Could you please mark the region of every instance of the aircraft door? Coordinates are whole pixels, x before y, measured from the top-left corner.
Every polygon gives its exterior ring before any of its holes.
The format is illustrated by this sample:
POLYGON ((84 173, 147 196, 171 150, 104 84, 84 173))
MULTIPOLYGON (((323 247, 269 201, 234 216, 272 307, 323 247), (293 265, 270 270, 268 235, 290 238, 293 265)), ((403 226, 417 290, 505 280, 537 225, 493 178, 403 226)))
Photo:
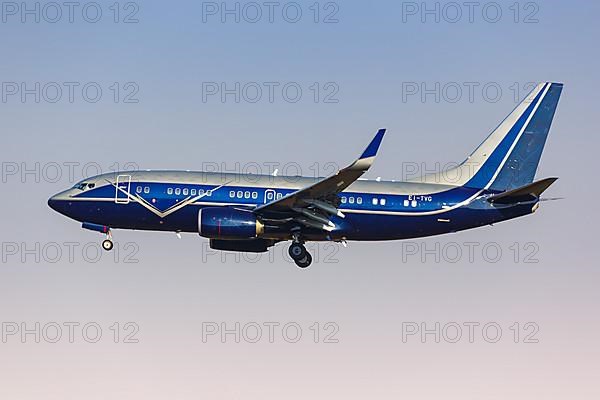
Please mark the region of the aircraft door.
POLYGON ((264 203, 266 204, 271 202, 275 200, 276 196, 276 194, 275 190, 271 189, 267 189, 264 194, 264 203))
POLYGON ((118 175, 116 180, 115 191, 115 203, 120 204, 128 204, 130 201, 130 197, 129 197, 131 185, 131 175, 118 175))

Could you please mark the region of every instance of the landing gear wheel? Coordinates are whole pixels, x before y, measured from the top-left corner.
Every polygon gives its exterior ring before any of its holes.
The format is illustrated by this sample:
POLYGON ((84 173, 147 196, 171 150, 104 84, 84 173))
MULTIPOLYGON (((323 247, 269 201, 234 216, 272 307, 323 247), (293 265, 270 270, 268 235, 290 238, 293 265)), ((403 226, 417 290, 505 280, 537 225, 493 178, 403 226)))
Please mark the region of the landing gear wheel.
POLYGON ((296 265, 300 268, 304 269, 310 266, 312 262, 312 256, 309 254, 311 253, 306 252, 304 257, 302 259, 296 260, 295 261, 296 265))
POLYGON ((102 243, 102 248, 107 251, 109 251, 113 249, 113 242, 109 239, 105 239, 102 243))
POLYGON ((291 258, 295 261, 297 261, 304 258, 307 253, 308 255, 306 248, 301 243, 295 242, 290 245, 290 246, 288 251, 291 258))

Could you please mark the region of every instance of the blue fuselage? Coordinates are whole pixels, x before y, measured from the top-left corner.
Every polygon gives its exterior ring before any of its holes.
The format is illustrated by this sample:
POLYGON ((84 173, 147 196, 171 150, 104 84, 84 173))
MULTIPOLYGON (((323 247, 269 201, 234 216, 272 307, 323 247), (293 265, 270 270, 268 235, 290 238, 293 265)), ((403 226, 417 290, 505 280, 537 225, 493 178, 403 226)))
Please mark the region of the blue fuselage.
MULTIPOLYGON (((207 207, 232 207, 249 210, 283 197, 318 179, 295 177, 276 177, 260 175, 244 175, 175 171, 137 171, 102 175, 84 180, 74 187, 52 197, 48 204, 55 210, 77 221, 114 228, 198 233, 198 210, 207 207)), ((302 235, 308 240, 388 240, 412 238, 448 233, 490 224, 529 214, 535 209, 536 201, 509 205, 492 205, 486 199, 494 192, 482 189, 433 184, 367 181, 359 180, 340 193, 338 207, 346 217, 331 216, 336 228, 329 232, 306 228, 302 235)), ((284 224, 274 229, 266 230, 264 238, 287 241, 291 234, 284 224)), ((266 215, 263 222, 268 225, 270 216, 266 215)), ((281 214, 273 217, 281 220, 281 214)))

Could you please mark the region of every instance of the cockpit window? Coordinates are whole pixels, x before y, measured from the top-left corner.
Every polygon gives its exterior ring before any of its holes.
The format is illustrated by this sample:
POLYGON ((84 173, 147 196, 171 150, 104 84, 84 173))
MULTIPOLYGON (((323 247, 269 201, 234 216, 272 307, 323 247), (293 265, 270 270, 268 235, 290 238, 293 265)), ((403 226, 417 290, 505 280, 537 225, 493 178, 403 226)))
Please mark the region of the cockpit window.
POLYGON ((73 186, 76 189, 82 190, 91 189, 95 187, 95 183, 81 182, 80 182, 73 186))

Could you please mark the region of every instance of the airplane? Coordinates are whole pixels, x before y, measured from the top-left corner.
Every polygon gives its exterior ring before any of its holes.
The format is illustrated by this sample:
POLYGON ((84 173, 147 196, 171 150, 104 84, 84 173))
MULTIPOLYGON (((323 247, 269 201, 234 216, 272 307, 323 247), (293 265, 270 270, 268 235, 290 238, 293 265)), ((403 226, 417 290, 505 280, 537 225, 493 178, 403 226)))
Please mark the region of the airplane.
POLYGON ((541 194, 558 179, 554 177, 533 181, 563 87, 561 83, 545 82, 537 85, 526 97, 461 164, 450 170, 429 174, 403 182, 358 179, 372 166, 386 130, 381 128, 358 159, 332 176, 320 178, 181 171, 137 171, 108 173, 88 178, 51 197, 47 204, 54 210, 82 223, 83 228, 100 232, 107 235, 101 246, 107 251, 113 248, 112 229, 125 229, 182 232, 192 232, 209 239, 210 247, 217 250, 240 252, 265 252, 278 242, 291 241, 288 252, 299 268, 307 268, 313 261, 304 244, 308 241, 332 241, 346 245, 347 241, 374 241, 416 238, 449 233, 493 224, 533 213, 539 208, 541 194))

